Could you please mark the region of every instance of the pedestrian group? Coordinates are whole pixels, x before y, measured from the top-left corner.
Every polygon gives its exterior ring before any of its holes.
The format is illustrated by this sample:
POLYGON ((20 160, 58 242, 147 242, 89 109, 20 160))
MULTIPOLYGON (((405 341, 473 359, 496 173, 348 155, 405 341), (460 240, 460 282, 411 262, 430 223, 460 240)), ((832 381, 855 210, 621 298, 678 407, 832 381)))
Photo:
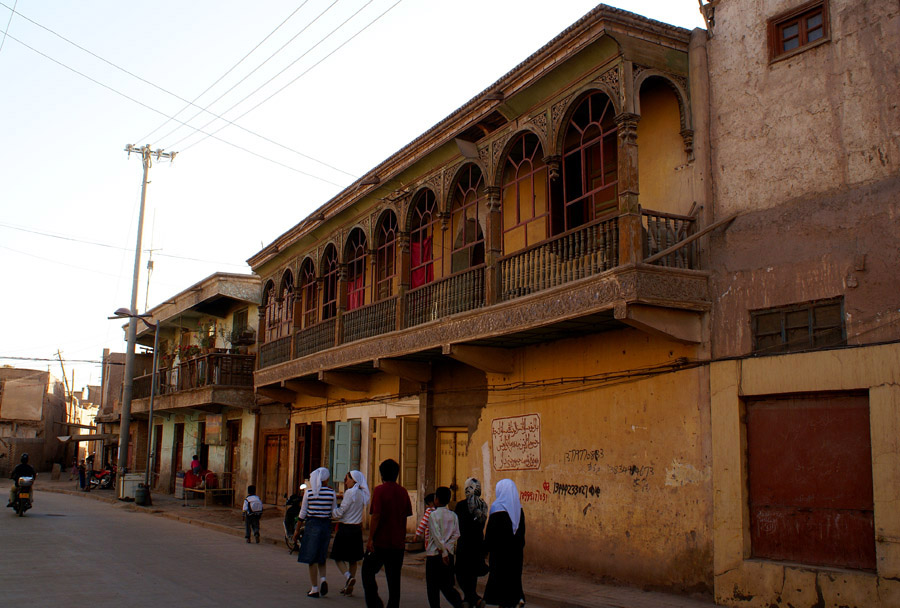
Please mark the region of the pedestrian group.
MULTIPOLYGON (((371 492, 361 471, 351 471, 344 477, 345 491, 339 507, 335 491, 328 484, 330 473, 324 466, 312 472, 301 504, 300 517, 293 535, 293 542, 299 541, 298 562, 308 564, 310 587, 306 597, 321 598, 328 594, 326 565, 333 521, 338 523, 330 556, 345 579, 340 594, 351 597, 357 582, 358 564, 362 562, 360 574, 367 608, 384 608, 375 577, 384 568, 388 590, 387 608, 399 608, 401 571, 406 546, 406 521, 413 513, 408 492, 397 481, 401 466, 390 458, 378 466, 382 482, 371 492), (363 540, 362 521, 367 504, 371 516, 368 539, 363 540)), ((489 604, 507 608, 522 607, 525 603, 522 580, 525 520, 516 484, 508 478, 496 483, 494 503, 489 508, 481 496, 481 483, 471 477, 465 481, 465 499, 458 501, 452 512, 448 507, 453 495, 448 487, 439 487, 425 498, 426 510, 416 530, 417 538, 424 538, 427 599, 430 608, 439 608, 441 594, 456 608, 475 608, 489 604), (488 576, 483 598, 477 594, 478 577, 488 576)), ((244 503, 247 543, 253 533, 259 543, 259 516, 263 507, 251 485, 244 503)))

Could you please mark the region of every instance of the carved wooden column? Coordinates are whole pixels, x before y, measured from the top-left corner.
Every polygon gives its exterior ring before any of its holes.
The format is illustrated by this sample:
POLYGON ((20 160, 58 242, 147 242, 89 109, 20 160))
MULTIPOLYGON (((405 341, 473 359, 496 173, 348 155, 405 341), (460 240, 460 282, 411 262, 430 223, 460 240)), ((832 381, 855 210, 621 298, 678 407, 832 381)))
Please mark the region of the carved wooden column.
POLYGON ((409 289, 410 281, 410 236, 409 232, 399 231, 397 237, 397 245, 396 254, 399 258, 396 260, 397 266, 398 283, 397 300, 396 329, 400 330, 406 327, 407 309, 407 305, 406 294, 409 289))
POLYGON ((340 263, 338 267, 336 293, 336 310, 335 333, 335 340, 334 345, 341 344, 343 335, 342 318, 347 309, 348 299, 348 265, 345 263, 340 263))
POLYGON ((615 118, 618 128, 618 203, 620 216, 618 220, 619 236, 619 265, 633 264, 642 261, 642 229, 639 200, 637 126, 641 116, 630 113, 622 113, 615 118))
POLYGON ((487 214, 484 236, 485 240, 485 305, 489 306, 499 302, 501 270, 499 260, 502 255, 502 226, 501 203, 501 188, 496 186, 485 186, 487 214))

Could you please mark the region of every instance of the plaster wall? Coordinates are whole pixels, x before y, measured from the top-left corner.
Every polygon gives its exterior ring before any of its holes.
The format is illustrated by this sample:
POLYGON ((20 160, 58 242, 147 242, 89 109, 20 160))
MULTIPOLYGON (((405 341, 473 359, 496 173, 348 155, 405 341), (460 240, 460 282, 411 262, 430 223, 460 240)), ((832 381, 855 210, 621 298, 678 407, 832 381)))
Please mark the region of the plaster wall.
POLYGON ((521 349, 515 358, 515 373, 509 376, 488 374, 489 399, 469 440, 470 473, 482 480, 487 501, 493 500, 493 490, 498 479, 512 478, 518 486, 527 520, 526 560, 549 567, 573 569, 592 576, 652 588, 705 591, 712 588, 712 496, 708 408, 708 375, 703 367, 628 381, 593 382, 589 379, 558 383, 555 378, 579 379, 612 372, 637 369, 684 357, 697 357, 696 347, 655 339, 631 329, 521 349), (493 456, 492 422, 499 418, 539 414, 541 426, 540 465, 532 470, 497 470, 493 456), (520 382, 543 383, 543 387, 534 389, 490 390, 520 382))
POLYGON ((684 141, 680 133, 680 113, 677 99, 673 91, 657 79, 650 79, 644 82, 640 94, 640 104, 641 118, 638 124, 638 168, 640 200, 643 209, 685 215, 689 212, 693 201, 693 166, 684 150, 684 141))
POLYGON ((708 44, 714 179, 717 211, 722 217, 733 212, 766 209, 805 195, 829 192, 894 176, 900 167, 900 33, 900 5, 892 0, 829 0, 831 40, 786 59, 769 63, 766 20, 803 4, 801 0, 726 0, 716 5, 714 34, 708 44))
POLYGON ((894 607, 900 604, 900 472, 900 343, 753 359, 715 362, 710 369, 710 381, 715 512, 713 527, 715 588, 716 602, 724 605, 757 608, 800 606, 894 607), (742 398, 746 396, 823 391, 868 390, 869 396, 877 573, 845 569, 816 567, 751 558, 746 482, 746 464, 743 445, 742 398))
POLYGON ((6 420, 41 421, 44 404, 44 393, 48 391, 48 385, 49 373, 29 370, 31 374, 25 374, 18 377, 4 379, 2 389, 0 393, 0 417, 6 420))

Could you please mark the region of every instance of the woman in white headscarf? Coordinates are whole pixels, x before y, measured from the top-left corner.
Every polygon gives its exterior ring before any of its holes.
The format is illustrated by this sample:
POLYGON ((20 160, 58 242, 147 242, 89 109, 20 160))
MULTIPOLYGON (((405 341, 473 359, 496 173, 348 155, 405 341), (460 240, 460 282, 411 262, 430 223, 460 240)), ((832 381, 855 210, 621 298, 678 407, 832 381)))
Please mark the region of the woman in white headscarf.
POLYGON ((300 517, 306 521, 298 555, 298 562, 309 564, 309 572, 311 587, 307 597, 323 597, 327 594, 328 588, 326 577, 326 564, 331 533, 331 518, 336 505, 336 496, 334 490, 326 485, 330 475, 328 468, 321 467, 311 473, 309 487, 304 494, 301 506, 300 517))
POLYGON ((482 498, 481 483, 475 478, 468 478, 465 482, 465 500, 458 501, 454 510, 458 518, 460 533, 456 549, 456 578, 464 597, 464 601, 473 608, 484 605, 477 593, 477 585, 478 577, 484 575, 484 530, 488 515, 488 506, 482 498))
POLYGON ((362 521, 366 506, 370 497, 369 489, 364 475, 360 471, 354 470, 347 473, 344 479, 345 491, 340 506, 334 509, 333 518, 339 521, 338 528, 332 548, 331 557, 346 579, 345 584, 341 591, 342 595, 351 596, 356 582, 355 576, 357 569, 357 563, 362 560, 364 553, 362 530, 362 521))
POLYGON ((524 595, 522 588, 523 553, 525 542, 525 523, 524 512, 521 507, 519 493, 514 482, 509 479, 503 479, 496 484, 495 499, 491 506, 485 537, 485 549, 489 556, 489 573, 484 596, 486 603, 508 608, 524 605, 524 595))

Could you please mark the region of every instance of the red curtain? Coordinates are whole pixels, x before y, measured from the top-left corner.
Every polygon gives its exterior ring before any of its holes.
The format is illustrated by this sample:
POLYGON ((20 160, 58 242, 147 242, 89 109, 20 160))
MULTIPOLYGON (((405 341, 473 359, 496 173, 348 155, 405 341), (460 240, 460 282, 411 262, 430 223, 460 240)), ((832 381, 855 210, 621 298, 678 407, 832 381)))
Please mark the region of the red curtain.
POLYGON ((411 243, 411 267, 414 269, 411 273, 411 289, 421 286, 433 281, 433 265, 429 263, 432 258, 432 237, 428 235, 421 244, 416 242, 411 243))
POLYGON ((348 310, 353 310, 364 305, 364 298, 363 277, 361 274, 348 283, 348 310))

